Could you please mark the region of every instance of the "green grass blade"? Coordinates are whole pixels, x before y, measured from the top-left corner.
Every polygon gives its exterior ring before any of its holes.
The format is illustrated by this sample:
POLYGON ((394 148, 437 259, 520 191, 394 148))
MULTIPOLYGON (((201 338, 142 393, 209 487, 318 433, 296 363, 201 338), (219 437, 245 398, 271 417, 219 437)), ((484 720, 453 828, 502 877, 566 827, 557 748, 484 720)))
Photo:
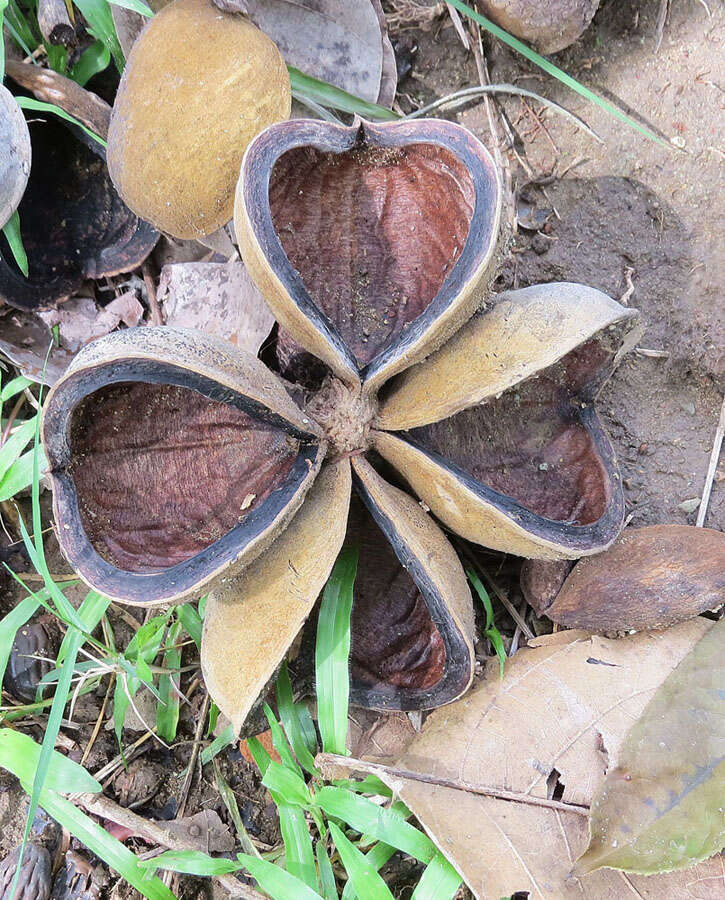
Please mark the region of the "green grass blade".
POLYGON ((46 789, 42 792, 41 805, 43 809, 93 853, 101 859, 141 893, 148 900, 176 900, 175 895, 156 877, 149 878, 147 873, 136 856, 119 841, 111 836, 107 831, 78 809, 68 800, 46 789))
POLYGON ((251 737, 247 739, 247 746, 261 774, 265 775, 272 761, 270 755, 260 742, 256 737, 251 737))
POLYGON ((0 410, 2 404, 13 398, 27 387, 31 386, 34 383, 24 376, 17 376, 9 381, 0 391, 0 410))
POLYGON ((40 602, 35 596, 28 596, 13 608, 0 622, 0 685, 2 683, 9 658, 17 631, 24 626, 40 606, 40 602))
POLYGON ((259 855, 244 825, 239 809, 235 793, 222 775, 220 768, 216 760, 213 760, 213 766, 217 788, 234 824, 243 852, 258 856, 259 855))
POLYGON ((207 877, 229 874, 239 871, 242 867, 241 863, 225 858, 214 858, 200 851, 167 851, 157 856, 140 862, 139 867, 145 870, 161 869, 186 874, 207 877))
POLYGON ((199 651, 201 647, 202 631, 202 620, 196 608, 191 603, 184 603, 176 608, 176 615, 184 628, 194 642, 199 651))
POLYGON ((276 689, 277 705, 285 732, 290 742, 295 755, 301 766, 310 774, 314 776, 319 774, 314 764, 314 758, 308 746, 307 737, 304 732, 300 712, 303 708, 309 715, 309 711, 306 706, 294 703, 292 688, 286 662, 282 666, 277 680, 276 689))
POLYGON ((233 726, 230 724, 220 735, 215 738, 209 746, 202 751, 201 758, 202 766, 211 761, 221 752, 227 747, 235 742, 236 737, 233 726))
POLYGON ((357 569, 358 549, 346 547, 341 552, 325 587, 318 620, 315 656, 318 721, 324 751, 347 756, 346 742, 348 726, 349 683, 350 621, 353 598, 353 588, 357 569))
POLYGON ((54 104, 41 101, 32 98, 17 96, 16 101, 21 108, 33 111, 44 112, 53 114, 79 127, 93 139, 99 143, 105 148, 107 147, 107 141, 88 128, 77 119, 54 104))
MULTIPOLYGON (((17 209, 2 229, 16 263, 23 275, 27 278, 29 274, 28 259, 22 240, 19 214, 17 209)), ((19 101, 22 98, 15 98, 19 101)))
POLYGON ((649 139, 663 146, 672 148, 669 143, 625 113, 613 104, 579 82, 563 70, 485 17, 460 0, 449 0, 450 5, 479 25, 543 70, 582 96, 590 102, 598 106, 628 126, 634 129, 649 139))
POLYGON ((398 814, 364 797, 334 786, 324 786, 314 794, 314 801, 323 811, 327 815, 343 821, 362 834, 371 836, 425 863, 431 862, 437 851, 434 844, 424 833, 407 822, 398 814))
POLYGON ((303 73, 294 67, 287 65, 292 91, 301 94, 322 105, 342 111, 359 115, 369 119, 389 121, 399 120, 400 116, 389 109, 366 101, 328 83, 303 73))
POLYGON ((170 646, 164 655, 164 667, 172 671, 168 674, 161 675, 159 682, 159 695, 160 701, 157 707, 157 732, 162 739, 170 743, 175 739, 179 720, 180 702, 179 688, 180 682, 181 649, 172 645, 178 642, 182 628, 181 622, 175 621, 169 629, 168 638, 170 646))
POLYGON ((412 895, 411 900, 452 900, 458 891, 463 879, 442 853, 438 853, 426 868, 412 895))
POLYGON ((504 673, 506 658, 506 653, 501 635, 495 624, 495 616, 492 603, 489 594, 481 580, 473 569, 467 569, 467 575, 480 599, 484 607, 486 619, 484 630, 484 634, 490 641, 499 660, 500 677, 503 677, 504 673))
POLYGON ((271 730, 273 745, 279 755, 282 762, 288 769, 301 778, 302 772, 292 754, 288 741, 273 712, 266 702, 264 705, 264 712, 271 730))
MULTIPOLYGON (((374 845, 365 855, 366 862, 377 871, 378 871, 389 861, 396 852, 395 848, 381 842, 374 845)), ((343 891, 342 900, 358 900, 358 896, 351 880, 348 880, 343 891)))
MULTIPOLYGON (((28 736, 12 729, 2 728, 0 732, 0 766, 11 772, 19 779, 27 783, 31 782, 39 764, 41 751, 41 746, 28 736)), ((102 787, 90 773, 77 763, 57 751, 52 750, 49 761, 47 778, 48 784, 55 784, 54 790, 64 793, 97 793, 102 791, 102 787)))
POLYGON ((365 900, 393 900, 393 896, 389 889, 376 869, 370 863, 367 857, 358 850, 345 836, 339 827, 330 821, 329 828, 339 854, 357 895, 365 900))
POLYGON ((285 865, 288 872, 304 883, 314 891, 317 886, 317 876, 312 842, 304 812, 301 808, 282 803, 277 803, 280 822, 280 829, 285 849, 285 865))
MULTIPOLYGON (((0 502, 11 500, 19 491, 31 486, 33 480, 34 452, 31 450, 20 456, 0 480, 0 502)), ((45 455, 41 452, 41 464, 47 466, 45 455)))
POLYGON ((324 900, 317 891, 311 888, 307 884, 275 864, 244 854, 238 854, 238 859, 244 864, 244 868, 254 877, 260 888, 276 900, 324 900))
POLYGON ((0 448, 0 482, 13 463, 16 462, 27 445, 33 439, 36 424, 34 419, 30 419, 20 424, 0 448))
POLYGON ((88 22, 90 31, 93 36, 105 44, 113 57, 119 72, 123 72, 125 58, 117 36, 110 7, 107 0, 74 0, 75 4, 88 22))
POLYGON ((110 4, 136 12, 143 16, 150 18, 154 15, 153 10, 145 3, 140 0, 110 0, 110 4))
POLYGON ((263 777, 262 782, 274 797, 287 804, 305 808, 311 805, 311 798, 308 788, 301 776, 292 771, 287 767, 271 760, 263 777))
POLYGON ((315 844, 315 853, 317 861, 319 877, 319 883, 324 900, 339 900, 335 877, 330 859, 322 840, 317 840, 315 844))

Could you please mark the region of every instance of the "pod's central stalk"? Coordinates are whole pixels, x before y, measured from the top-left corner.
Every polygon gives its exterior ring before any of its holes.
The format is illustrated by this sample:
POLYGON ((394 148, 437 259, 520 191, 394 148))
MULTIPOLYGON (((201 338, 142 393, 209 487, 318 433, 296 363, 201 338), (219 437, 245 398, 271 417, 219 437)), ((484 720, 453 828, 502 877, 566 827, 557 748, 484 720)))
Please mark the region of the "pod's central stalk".
POLYGON ((374 398, 363 396, 361 388, 351 388, 334 376, 327 376, 320 389, 308 402, 307 409, 311 417, 315 419, 325 431, 333 452, 337 454, 350 453, 366 450, 369 446, 371 425, 376 411, 376 403, 374 398))

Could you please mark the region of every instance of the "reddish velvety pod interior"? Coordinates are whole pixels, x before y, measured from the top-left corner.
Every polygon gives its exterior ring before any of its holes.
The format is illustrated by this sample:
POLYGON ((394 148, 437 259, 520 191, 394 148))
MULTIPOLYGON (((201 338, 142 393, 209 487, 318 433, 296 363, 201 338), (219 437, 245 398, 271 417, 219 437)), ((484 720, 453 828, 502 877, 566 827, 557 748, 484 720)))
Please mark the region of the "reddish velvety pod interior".
MULTIPOLYGON (((340 153, 325 152, 311 147, 297 147, 280 156, 270 175, 269 200, 274 228, 286 254, 316 305, 332 322, 362 369, 382 350, 394 343, 407 326, 425 311, 460 257, 467 239, 476 201, 472 176, 461 160, 447 148, 429 143, 413 143, 408 145, 383 147, 365 145, 340 153)), ((294 375, 304 361, 304 350, 282 329, 278 341, 278 356, 283 371, 294 375)))
POLYGON ((353 494, 348 529, 347 540, 360 551, 355 583, 352 616, 351 671, 355 689, 393 695, 403 691, 423 691, 431 688, 441 679, 446 663, 446 651, 441 634, 432 619, 424 597, 412 577, 402 566, 393 548, 359 498, 353 494))
POLYGON ((585 400, 608 367, 615 353, 605 340, 592 339, 540 374, 508 390, 501 396, 436 423, 411 430, 409 434, 415 444, 444 459, 446 463, 477 483, 515 501, 527 510, 542 518, 573 526, 589 526, 601 520, 611 507, 613 489, 608 463, 608 443, 594 419, 595 415, 585 400))
POLYGON ((286 481, 299 451, 300 442, 285 431, 231 405, 178 385, 123 382, 104 386, 83 399, 74 410, 71 425, 71 457, 68 471, 75 484, 81 521, 90 541, 101 557, 118 568, 135 573, 157 572, 192 558, 242 522, 286 481))

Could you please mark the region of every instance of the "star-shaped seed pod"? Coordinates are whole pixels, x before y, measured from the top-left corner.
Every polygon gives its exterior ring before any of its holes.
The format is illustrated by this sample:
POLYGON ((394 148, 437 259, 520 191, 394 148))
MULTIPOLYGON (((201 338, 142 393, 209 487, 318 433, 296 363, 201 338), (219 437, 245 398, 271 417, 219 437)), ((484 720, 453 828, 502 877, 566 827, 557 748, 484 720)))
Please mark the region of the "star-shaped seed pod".
POLYGON ((351 685, 352 702, 377 708, 422 709, 447 703, 464 693, 473 677, 473 604, 464 571, 449 540, 429 512, 467 540, 524 556, 560 559, 595 553, 613 541, 622 526, 623 504, 614 455, 592 403, 616 363, 637 314, 592 288, 556 283, 488 297, 496 265, 501 200, 497 172, 484 146, 458 125, 434 120, 350 127, 298 120, 272 126, 255 138, 245 154, 236 196, 235 225, 245 263, 279 322, 273 371, 256 358, 203 334, 164 328, 131 329, 105 337, 81 351, 47 399, 42 432, 54 486, 54 510, 61 545, 72 566, 88 583, 111 597, 137 604, 167 603, 208 592, 202 649, 203 676, 217 704, 238 730, 314 606, 345 539, 361 549, 353 606, 351 685))

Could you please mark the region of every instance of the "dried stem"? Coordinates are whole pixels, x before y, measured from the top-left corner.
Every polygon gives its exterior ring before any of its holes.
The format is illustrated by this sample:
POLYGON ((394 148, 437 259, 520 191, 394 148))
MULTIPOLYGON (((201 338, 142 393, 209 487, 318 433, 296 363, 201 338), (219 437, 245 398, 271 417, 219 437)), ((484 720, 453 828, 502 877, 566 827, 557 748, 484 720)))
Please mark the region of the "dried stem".
POLYGON ((404 779, 453 789, 468 793, 558 810, 585 816, 589 816, 590 807, 537 797, 527 794, 503 790, 458 780, 439 777, 402 768, 398 768, 349 757, 326 753, 319 753, 314 762, 327 778, 339 777, 339 769, 351 770, 376 775, 384 781, 388 779, 404 779))
POLYGON ((696 527, 702 527, 704 524, 709 503, 710 496, 725 433, 725 398, 724 396, 719 421, 715 435, 707 473, 701 501, 696 522, 696 527))

